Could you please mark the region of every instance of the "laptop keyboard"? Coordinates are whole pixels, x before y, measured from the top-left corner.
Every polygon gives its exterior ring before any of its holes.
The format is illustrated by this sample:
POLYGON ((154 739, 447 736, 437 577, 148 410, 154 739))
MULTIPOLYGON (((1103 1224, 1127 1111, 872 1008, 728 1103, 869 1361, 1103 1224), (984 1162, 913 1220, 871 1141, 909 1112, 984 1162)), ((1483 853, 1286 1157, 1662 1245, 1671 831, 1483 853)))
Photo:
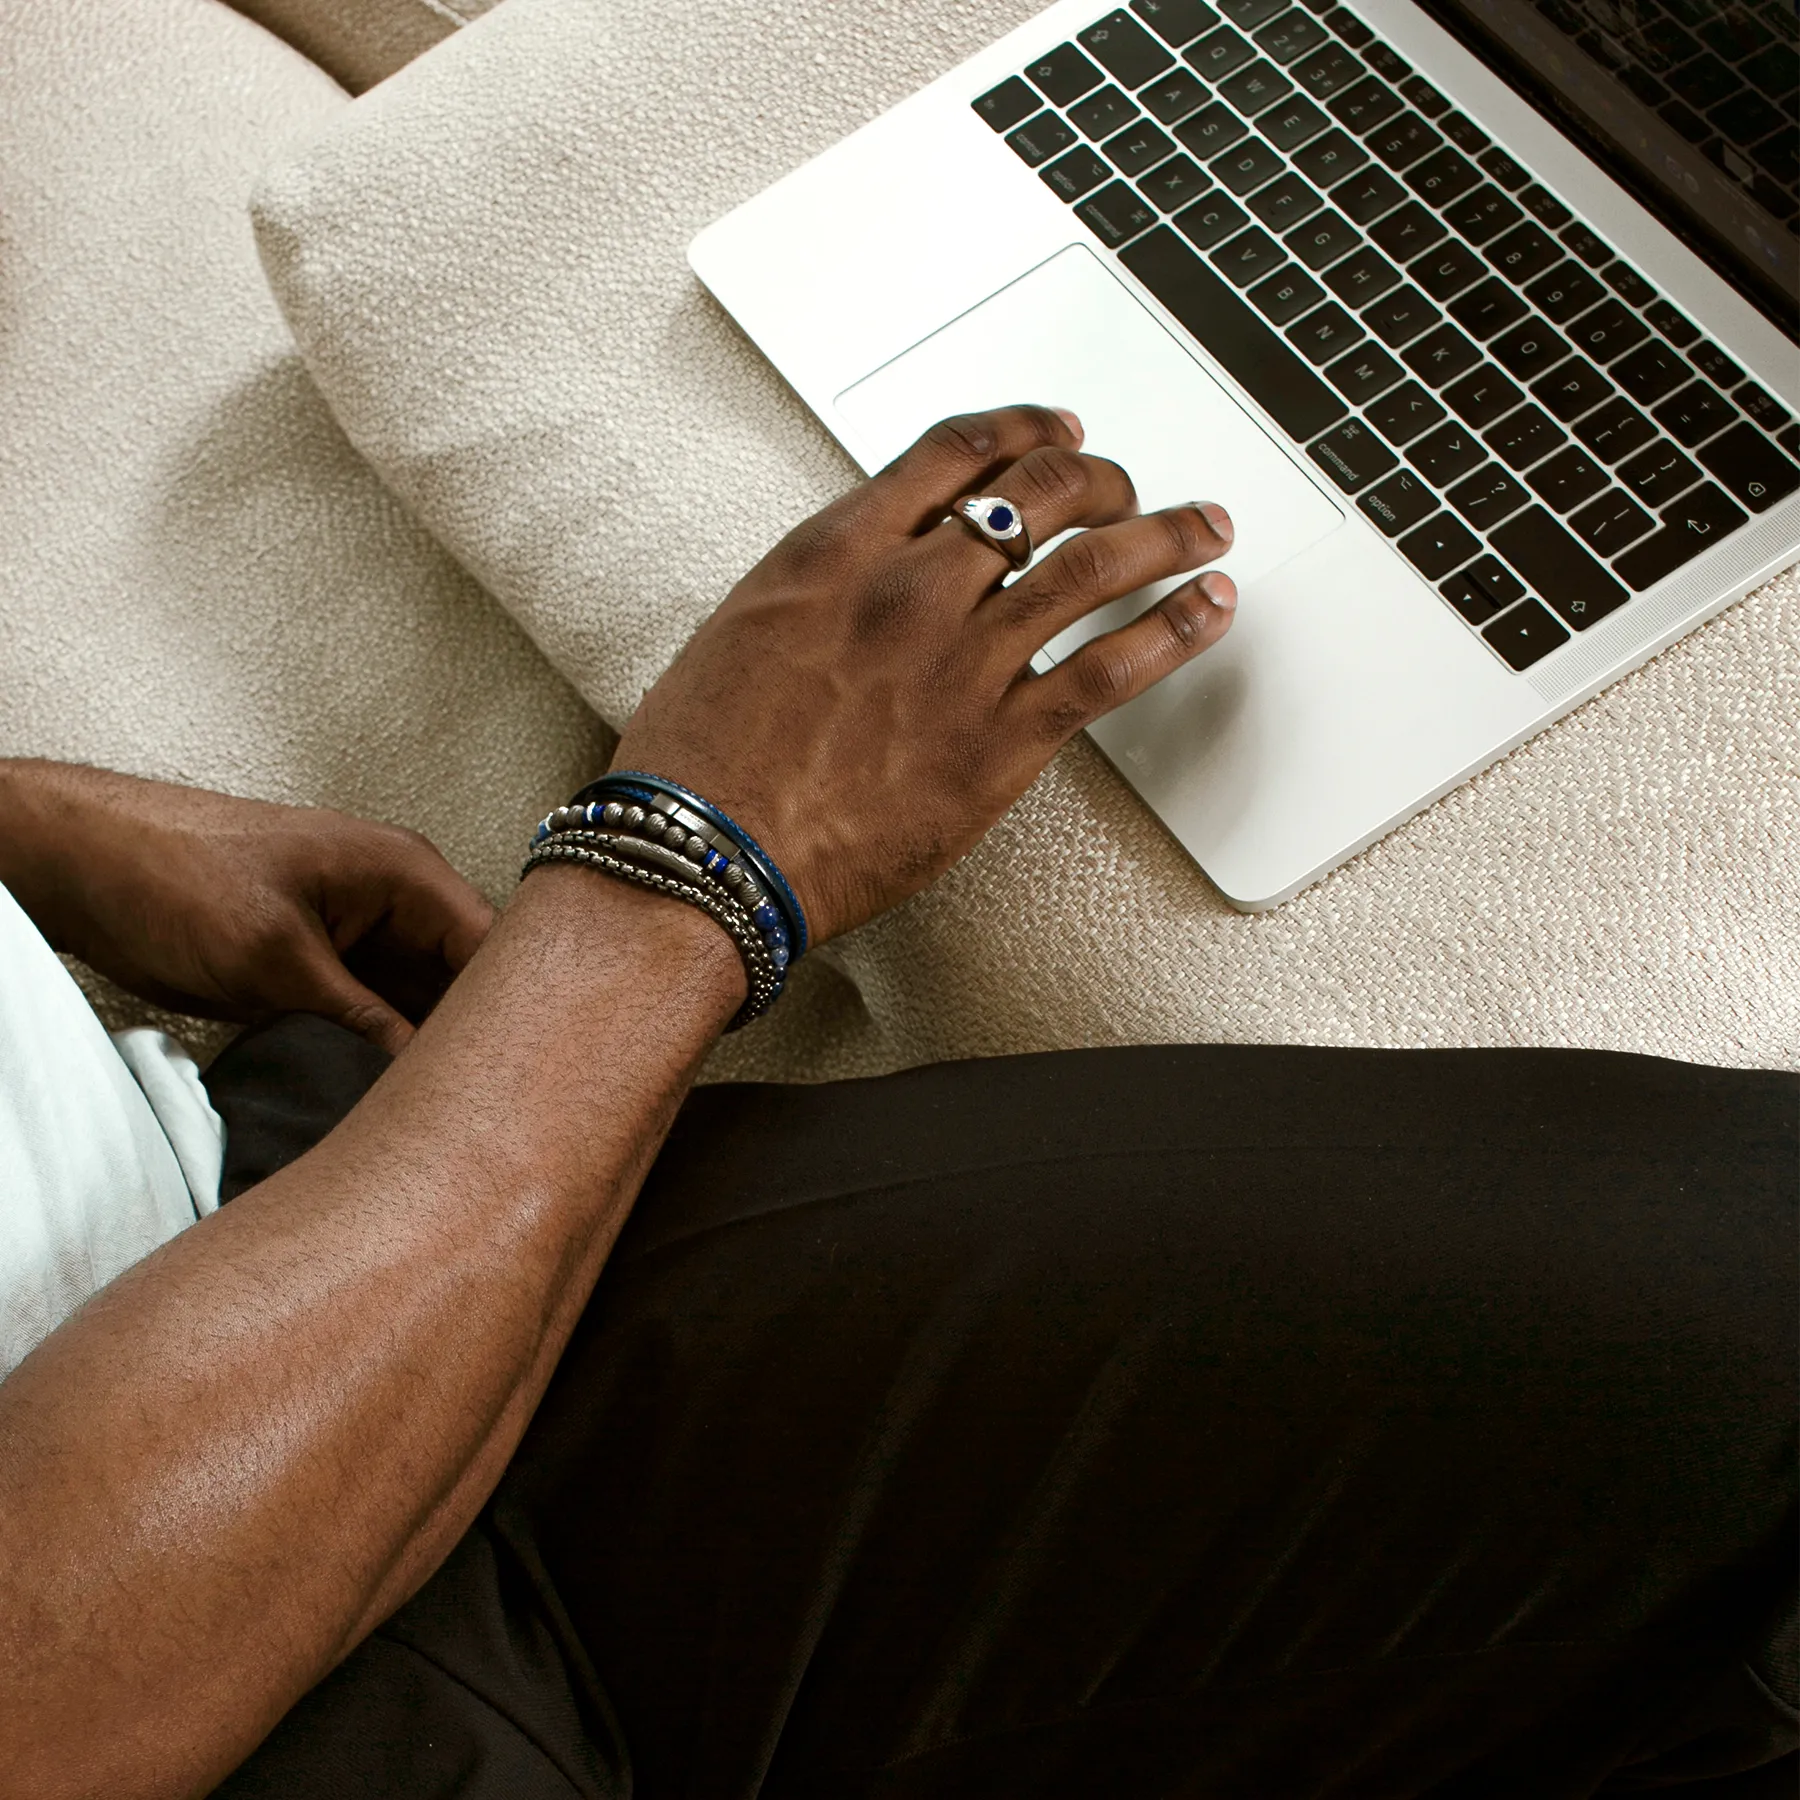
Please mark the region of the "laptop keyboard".
POLYGON ((1357 506, 1513 670, 1523 670, 1800 487, 1800 425, 1595 232, 1347 10, 1324 0, 1131 0, 973 102, 976 111, 1357 506))

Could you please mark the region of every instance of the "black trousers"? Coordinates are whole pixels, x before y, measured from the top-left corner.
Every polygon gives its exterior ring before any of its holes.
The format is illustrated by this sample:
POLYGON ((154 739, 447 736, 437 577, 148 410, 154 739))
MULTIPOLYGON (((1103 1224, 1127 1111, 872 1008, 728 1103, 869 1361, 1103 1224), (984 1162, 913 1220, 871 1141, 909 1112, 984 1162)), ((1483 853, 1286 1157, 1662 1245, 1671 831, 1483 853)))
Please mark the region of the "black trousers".
MULTIPOLYGON (((294 1710, 222 1794, 844 1800, 1367 1796, 1551 1800, 1679 1786, 1696 1800, 1796 1792, 1796 1201, 1800 1188, 1800 1081, 1602 1053, 1183 1047, 1003 1058, 820 1087, 714 1086, 690 1097, 516 1459, 489 1508, 437 1578, 294 1710)), ((239 1041, 208 1076, 231 1131, 230 1184, 249 1185, 317 1137, 379 1070, 380 1056, 318 1020, 290 1020, 239 1041)))

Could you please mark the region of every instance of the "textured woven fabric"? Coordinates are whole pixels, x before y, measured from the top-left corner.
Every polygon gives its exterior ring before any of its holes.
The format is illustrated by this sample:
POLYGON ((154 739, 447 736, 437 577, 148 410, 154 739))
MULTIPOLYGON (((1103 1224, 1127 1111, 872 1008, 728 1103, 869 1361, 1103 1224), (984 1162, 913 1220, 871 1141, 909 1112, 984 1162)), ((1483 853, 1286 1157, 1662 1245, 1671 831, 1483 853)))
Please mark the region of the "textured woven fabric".
POLYGON ((496 0, 229 0, 236 9, 259 22, 316 63, 351 93, 360 93, 473 18, 488 10, 496 0))
MULTIPOLYGON (((666 18, 611 0, 509 0, 334 119, 319 139, 272 170, 255 203, 265 264, 313 373, 354 443, 604 714, 618 721, 740 572, 786 529, 854 478, 848 462, 687 271, 683 248, 697 228, 1029 13, 1033 0, 857 6, 707 0, 672 31, 666 18)), ((859 993, 799 993, 732 1046, 720 1067, 826 1076, 945 1056, 1112 1042, 1193 1039, 1407 1045, 1559 1044, 1634 1049, 1734 1064, 1800 1065, 1800 591, 1792 571, 1273 914, 1235 915, 1085 741, 1071 747, 978 850, 936 889, 835 948, 859 993)))
MULTIPOLYGON (((0 754, 47 754, 284 800, 331 804, 420 827, 495 896, 508 892, 532 818, 591 773, 604 754, 602 728, 517 628, 396 503, 338 430, 307 376, 259 269, 245 207, 256 172, 271 154, 346 108, 346 96, 297 53, 214 0, 37 0, 10 8, 0 40, 0 675, 0 754)), ((143 1016, 101 995, 112 1023, 143 1016)))

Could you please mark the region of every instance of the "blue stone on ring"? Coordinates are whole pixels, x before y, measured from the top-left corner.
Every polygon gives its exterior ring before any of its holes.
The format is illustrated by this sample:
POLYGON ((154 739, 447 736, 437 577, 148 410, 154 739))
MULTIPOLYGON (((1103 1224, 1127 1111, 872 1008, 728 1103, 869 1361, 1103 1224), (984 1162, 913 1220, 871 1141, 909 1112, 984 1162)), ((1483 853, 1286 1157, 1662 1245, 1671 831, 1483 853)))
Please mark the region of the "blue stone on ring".
POLYGON ((1003 505, 997 505, 988 510, 986 522, 991 529, 999 533, 1006 533, 1011 529, 1014 522, 1014 513, 1010 507, 1003 505))

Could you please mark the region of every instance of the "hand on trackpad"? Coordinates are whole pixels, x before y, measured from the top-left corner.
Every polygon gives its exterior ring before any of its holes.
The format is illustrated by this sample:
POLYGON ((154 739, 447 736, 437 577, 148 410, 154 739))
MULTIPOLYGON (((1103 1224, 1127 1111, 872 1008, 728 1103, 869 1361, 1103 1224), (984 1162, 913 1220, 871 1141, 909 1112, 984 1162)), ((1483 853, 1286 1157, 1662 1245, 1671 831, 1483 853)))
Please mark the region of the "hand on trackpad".
POLYGON ((1342 522, 1343 514, 1246 411, 1088 249, 1072 245, 840 394, 836 406, 858 436, 884 460, 898 453, 934 421, 951 414, 1030 400, 1072 409, 1084 422, 1086 451, 1119 462, 1131 473, 1144 512, 1193 500, 1224 504, 1236 527, 1233 548, 1217 566, 1232 574, 1242 595, 1258 577, 1311 546, 1342 522))

